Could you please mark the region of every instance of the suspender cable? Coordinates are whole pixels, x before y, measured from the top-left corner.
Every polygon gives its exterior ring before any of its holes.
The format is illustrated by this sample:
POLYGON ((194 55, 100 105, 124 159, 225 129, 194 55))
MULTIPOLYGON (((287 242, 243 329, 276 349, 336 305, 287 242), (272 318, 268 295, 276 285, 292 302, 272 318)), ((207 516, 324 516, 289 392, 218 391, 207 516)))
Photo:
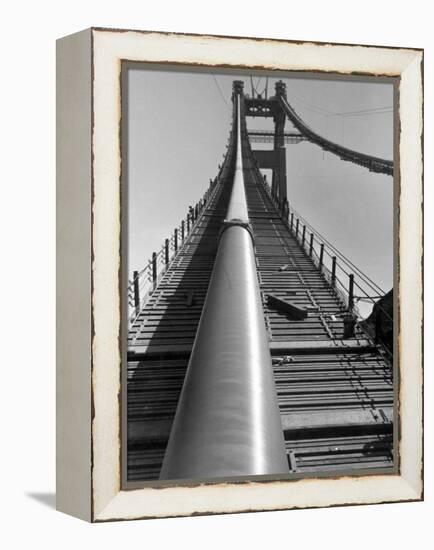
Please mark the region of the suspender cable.
POLYGON ((241 85, 235 81, 233 95, 237 126, 236 159, 232 190, 226 219, 223 225, 213 271, 163 464, 160 479, 181 479, 276 474, 288 473, 288 466, 262 306, 257 276, 252 236, 249 223, 243 173, 241 129, 241 85))

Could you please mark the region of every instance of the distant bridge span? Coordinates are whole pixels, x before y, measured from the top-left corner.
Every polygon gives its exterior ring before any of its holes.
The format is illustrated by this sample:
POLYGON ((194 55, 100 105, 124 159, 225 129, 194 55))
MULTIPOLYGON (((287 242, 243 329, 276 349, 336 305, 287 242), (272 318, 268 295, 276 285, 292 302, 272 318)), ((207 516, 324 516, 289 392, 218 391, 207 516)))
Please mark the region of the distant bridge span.
POLYGON ((349 161, 367 168, 373 172, 383 173, 387 175, 393 175, 393 161, 384 159, 355 151, 333 142, 321 136, 315 132, 307 125, 303 121, 296 112, 294 108, 290 105, 286 97, 280 95, 278 100, 287 117, 299 132, 303 136, 309 141, 318 145, 323 149, 340 157, 342 160, 349 161))

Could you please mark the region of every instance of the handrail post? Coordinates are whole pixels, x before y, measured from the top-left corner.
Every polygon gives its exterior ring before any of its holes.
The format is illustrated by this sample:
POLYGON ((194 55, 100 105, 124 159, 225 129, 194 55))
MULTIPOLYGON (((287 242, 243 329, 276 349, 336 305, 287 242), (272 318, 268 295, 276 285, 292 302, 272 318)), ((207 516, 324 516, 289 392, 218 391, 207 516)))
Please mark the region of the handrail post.
POLYGON ((157 280, 157 253, 155 252, 153 252, 152 257, 152 279, 154 288, 155 288, 157 280))
POLYGON ((314 235, 312 232, 310 235, 309 251, 309 255, 312 256, 313 252, 313 247, 314 235))
POLYGON ((186 221, 182 220, 181 227, 181 242, 184 243, 185 235, 185 222, 186 221))
POLYGON ((167 237, 165 240, 165 265, 167 266, 169 262, 169 240, 167 237))
POLYGON ((294 214, 292 211, 291 215, 290 228, 292 234, 293 228, 293 222, 294 218, 294 214))
POLYGON ((138 315, 140 311, 140 306, 139 285, 139 276, 138 271, 133 271, 134 292, 134 302, 136 313, 136 315, 138 315))
POLYGON ((187 216, 187 236, 190 232, 190 213, 188 213, 187 216))
POLYGON ((174 251, 176 255, 178 248, 178 230, 179 229, 175 228, 174 233, 174 251))
POLYGON ((298 238, 299 228, 299 218, 297 218, 296 223, 296 231, 295 236, 296 240, 298 238))
POLYGON ((335 286, 336 284, 336 256, 333 256, 332 259, 332 265, 331 278, 331 282, 332 286, 335 286))
POLYGON ((304 249, 305 242, 306 226, 307 225, 303 225, 302 240, 302 245, 304 249))
POLYGON ((349 281, 348 300, 348 308, 351 312, 352 311, 354 307, 354 276, 353 274, 349 274, 349 281))
POLYGON ((323 263, 324 245, 325 244, 321 243, 320 248, 319 263, 319 267, 320 271, 322 271, 323 263))

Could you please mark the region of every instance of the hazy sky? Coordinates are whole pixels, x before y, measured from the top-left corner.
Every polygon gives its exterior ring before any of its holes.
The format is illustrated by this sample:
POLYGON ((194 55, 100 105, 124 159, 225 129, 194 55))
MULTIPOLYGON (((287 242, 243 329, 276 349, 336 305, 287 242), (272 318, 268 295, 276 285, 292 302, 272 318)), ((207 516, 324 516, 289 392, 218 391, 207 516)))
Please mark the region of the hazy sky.
MULTIPOLYGON (((250 94, 250 78, 246 75, 178 72, 130 68, 128 78, 128 103, 129 271, 140 269, 186 215, 189 206, 197 202, 216 173, 224 153, 230 126, 232 80, 237 79, 245 80, 245 92, 250 94)), ((344 161, 308 142, 287 146, 287 178, 289 203, 343 253, 386 290, 392 288, 393 276, 393 177, 370 172, 366 169, 344 161)), ((393 159, 393 86, 389 84, 367 82, 282 78, 286 82, 288 99, 297 112, 311 128, 326 137, 350 148, 388 159, 393 159)), ((272 129, 272 119, 247 118, 248 127, 254 129, 272 129)), ((260 90, 265 84, 265 78, 254 77, 254 83, 260 90)), ((269 95, 273 95, 276 78, 269 78, 269 95)), ((254 143, 253 148, 266 147, 254 143)), ((292 126, 287 122, 286 131, 292 126)))

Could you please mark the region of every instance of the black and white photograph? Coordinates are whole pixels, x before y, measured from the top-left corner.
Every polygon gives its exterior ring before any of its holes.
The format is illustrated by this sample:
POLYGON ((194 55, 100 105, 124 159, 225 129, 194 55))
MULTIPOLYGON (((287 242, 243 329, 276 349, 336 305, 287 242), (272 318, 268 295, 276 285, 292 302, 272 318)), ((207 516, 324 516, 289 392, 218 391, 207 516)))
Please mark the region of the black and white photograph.
POLYGON ((396 188, 397 138, 396 115, 397 79, 384 77, 338 76, 272 71, 211 69, 130 63, 124 66, 122 80, 122 192, 123 348, 123 476, 125 487, 193 480, 264 480, 396 472, 397 402, 396 366, 397 356, 396 306, 397 228, 396 188))
POLYGON ((431 548, 434 478, 429 467, 434 453, 433 284, 434 218, 433 161, 434 36, 428 2, 295 2, 221 1, 212 5, 190 1, 23 1, 3 4, 2 169, 2 368, 2 523, 0 547, 8 549, 158 550, 253 550, 284 549, 359 550, 431 548))

